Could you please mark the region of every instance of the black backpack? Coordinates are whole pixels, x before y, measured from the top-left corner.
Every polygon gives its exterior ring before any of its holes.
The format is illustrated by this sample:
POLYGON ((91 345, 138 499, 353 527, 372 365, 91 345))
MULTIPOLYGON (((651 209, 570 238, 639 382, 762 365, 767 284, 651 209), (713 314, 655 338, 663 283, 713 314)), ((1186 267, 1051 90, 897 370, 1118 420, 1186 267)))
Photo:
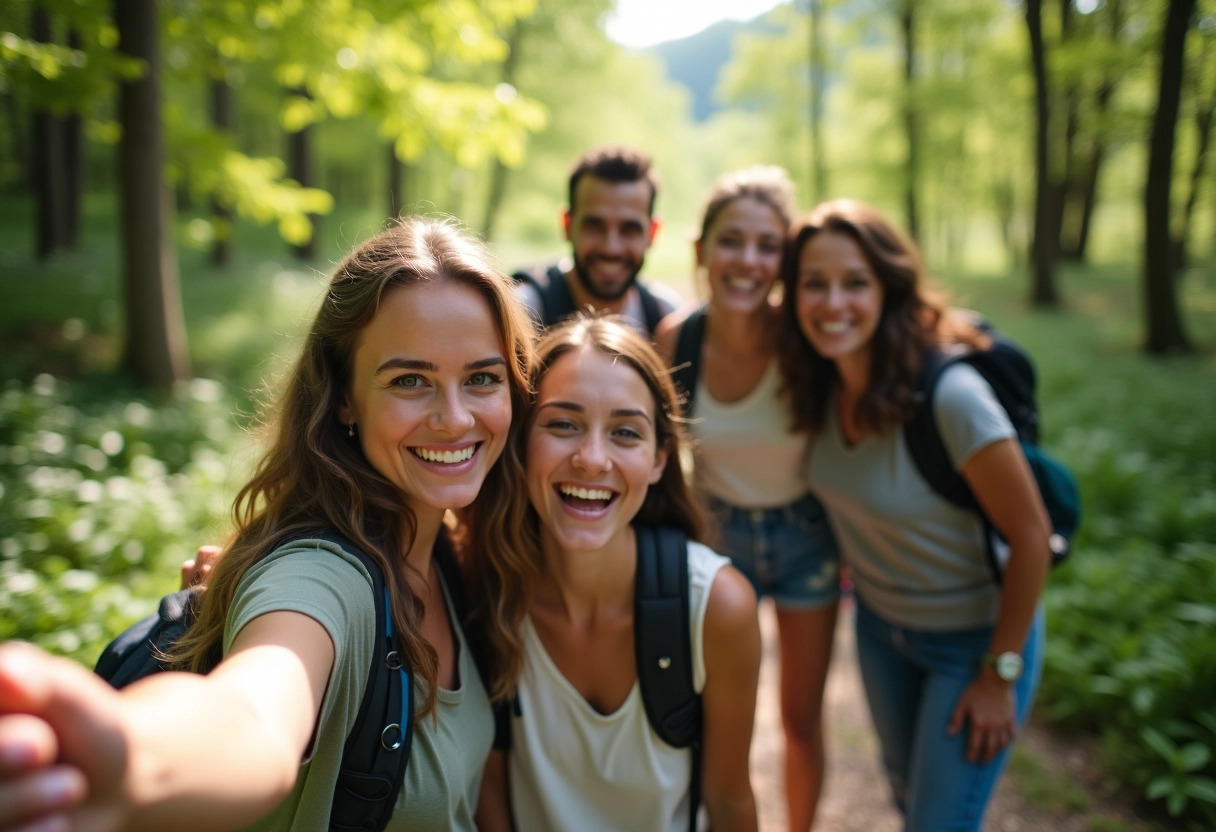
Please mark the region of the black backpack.
MULTIPOLYGON (((531 311, 538 324, 546 328, 557 324, 577 311, 573 297, 565 278, 564 270, 557 263, 546 267, 536 267, 515 272, 511 277, 516 283, 525 282, 536 288, 542 308, 531 311)), ((641 282, 635 282, 642 305, 647 333, 652 334, 664 314, 658 298, 641 282)))
MULTIPOLYGON (((695 832, 700 801, 703 722, 701 696, 695 690, 693 683, 687 539, 683 532, 673 527, 636 524, 637 556, 634 621, 635 637, 635 659, 640 690, 648 721, 663 741, 676 748, 689 748, 692 756, 689 831, 695 832)), ((500 711, 495 747, 504 751, 510 748, 510 724, 503 720, 500 711)), ((522 717, 517 699, 514 705, 514 716, 522 717)))
MULTIPOLYGON (((391 816, 403 782, 412 744, 414 715, 413 688, 389 611, 388 591, 377 562, 346 538, 332 530, 309 536, 335 543, 361 561, 371 578, 376 605, 376 631, 382 635, 356 720, 344 744, 340 774, 336 784, 329 826, 331 832, 354 830, 383 830, 391 816)), ((178 640, 194 620, 202 589, 191 588, 168 595, 161 601, 158 613, 141 620, 114 639, 102 652, 94 671, 118 690, 145 676, 167 670, 159 658, 178 640)), ((450 541, 442 533, 435 544, 434 561, 444 578, 458 621, 467 621, 467 609, 460 573, 450 541)), ((468 640, 480 673, 484 665, 468 640)))
POLYGON ((1074 476, 1064 464, 1047 453, 1039 443, 1039 424, 1036 394, 1036 374, 1032 360, 1025 349, 981 319, 975 323, 992 339, 990 348, 950 355, 935 349, 926 354, 918 395, 918 404, 913 418, 904 425, 905 443, 920 474, 939 495, 958 506, 979 512, 984 522, 988 556, 995 580, 1001 581, 1001 570, 994 546, 995 530, 990 520, 984 515, 966 482, 951 463, 934 417, 933 402, 937 384, 943 371, 954 363, 963 362, 974 367, 990 385, 1017 433, 1017 438, 1033 474, 1052 523, 1053 531, 1050 542, 1053 567, 1068 557, 1080 520, 1080 493, 1074 476))
POLYGON ((701 349, 704 341, 707 324, 708 305, 704 305, 691 312, 682 324, 678 332, 674 355, 672 378, 681 397, 682 410, 685 417, 690 417, 692 413, 700 370, 701 349))

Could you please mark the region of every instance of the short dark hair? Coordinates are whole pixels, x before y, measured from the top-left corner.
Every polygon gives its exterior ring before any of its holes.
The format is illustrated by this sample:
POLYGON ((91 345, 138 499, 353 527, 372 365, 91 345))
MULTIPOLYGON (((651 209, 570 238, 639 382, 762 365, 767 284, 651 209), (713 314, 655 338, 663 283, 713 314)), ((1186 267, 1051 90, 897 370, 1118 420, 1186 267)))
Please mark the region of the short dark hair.
POLYGON ((586 175, 613 183, 628 183, 645 181, 650 187, 649 215, 653 215, 659 184, 657 173, 653 170, 651 157, 639 149, 626 146, 603 146, 590 149, 576 159, 569 176, 568 192, 569 210, 573 213, 575 202, 575 193, 578 181, 586 175))

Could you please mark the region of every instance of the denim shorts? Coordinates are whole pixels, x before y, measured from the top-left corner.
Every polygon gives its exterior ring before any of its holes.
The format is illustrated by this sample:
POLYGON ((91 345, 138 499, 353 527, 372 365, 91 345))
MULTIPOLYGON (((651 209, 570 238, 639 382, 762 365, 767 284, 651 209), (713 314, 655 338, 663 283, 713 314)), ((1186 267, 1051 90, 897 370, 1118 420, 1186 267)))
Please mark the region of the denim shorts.
POLYGON ((817 609, 836 603, 840 598, 839 552, 823 508, 818 499, 808 494, 787 505, 768 509, 746 509, 733 506, 707 495, 707 503, 719 526, 716 550, 730 558, 734 566, 749 579, 758 597, 769 596, 783 609, 817 609))

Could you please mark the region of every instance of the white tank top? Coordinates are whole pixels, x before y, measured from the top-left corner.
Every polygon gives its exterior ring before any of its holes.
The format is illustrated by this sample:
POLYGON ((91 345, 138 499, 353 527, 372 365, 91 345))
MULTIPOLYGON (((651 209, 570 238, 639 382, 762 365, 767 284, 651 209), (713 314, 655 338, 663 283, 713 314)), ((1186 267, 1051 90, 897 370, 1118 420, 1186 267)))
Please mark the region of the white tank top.
MULTIPOLYGON (((522 631, 525 648, 525 665, 518 692, 522 717, 512 719, 509 779, 515 828, 529 832, 586 832, 636 830, 651 832, 687 832, 691 756, 689 750, 670 747, 655 734, 646 716, 639 685, 635 683, 621 707, 611 714, 598 714, 563 675, 547 653, 529 618, 524 619, 522 631)), ((703 624, 710 588, 719 569, 729 561, 700 543, 689 542, 690 612, 694 688, 701 693, 706 681, 703 648, 703 624)))
POLYGON ((791 433, 787 403, 778 396, 781 378, 775 357, 769 364, 756 387, 741 400, 728 403, 718 402, 711 397, 704 383, 704 373, 698 380, 691 427, 695 440, 695 475, 698 485, 707 493, 731 505, 746 509, 772 508, 793 502, 809 490, 805 476, 806 435, 791 433))

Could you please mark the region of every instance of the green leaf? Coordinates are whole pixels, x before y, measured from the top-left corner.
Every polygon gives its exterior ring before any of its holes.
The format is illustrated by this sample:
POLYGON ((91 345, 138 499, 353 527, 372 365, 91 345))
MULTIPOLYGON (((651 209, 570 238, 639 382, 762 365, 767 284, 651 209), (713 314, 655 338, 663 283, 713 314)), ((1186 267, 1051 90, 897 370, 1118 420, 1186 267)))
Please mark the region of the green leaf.
POLYGON ((1183 771, 1195 771, 1204 767, 1211 758, 1211 750, 1206 746, 1199 743, 1191 743, 1180 750, 1177 759, 1178 767, 1183 771))
POLYGON ((1151 800, 1157 800, 1166 796, 1172 789, 1174 784, 1172 776, 1168 775, 1160 775, 1149 782, 1145 789, 1145 795, 1151 800))
POLYGON ((1154 728, 1148 727, 1141 730, 1141 737, 1145 743, 1160 755, 1163 759, 1172 764, 1176 753, 1176 749, 1170 740, 1154 728))
POLYGON ((1188 778, 1184 788, 1189 795, 1207 803, 1216 805, 1216 780, 1206 777, 1194 776, 1188 778))

